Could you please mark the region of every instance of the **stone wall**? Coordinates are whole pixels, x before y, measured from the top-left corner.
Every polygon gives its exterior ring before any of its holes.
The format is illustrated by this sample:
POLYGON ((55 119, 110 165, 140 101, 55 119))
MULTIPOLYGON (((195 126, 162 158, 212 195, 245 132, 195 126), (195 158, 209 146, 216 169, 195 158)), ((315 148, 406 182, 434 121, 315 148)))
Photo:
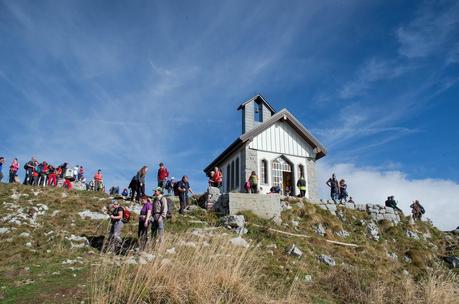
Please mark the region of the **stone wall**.
POLYGON ((308 188, 309 198, 312 201, 317 201, 319 197, 318 190, 316 174, 316 165, 314 160, 308 159, 307 158, 306 163, 307 184, 308 188))
POLYGON ((270 219, 277 223, 281 223, 281 216, 282 206, 280 200, 280 196, 276 194, 268 195, 240 193, 228 193, 220 196, 217 203, 214 206, 215 211, 225 214, 235 215, 236 214, 243 211, 250 211, 261 218, 270 219))
POLYGON ((390 221, 396 223, 400 223, 400 216, 393 208, 384 206, 377 204, 356 204, 352 203, 336 204, 332 201, 329 200, 325 201, 322 200, 318 202, 313 202, 313 204, 317 204, 321 208, 330 212, 331 214, 336 215, 337 207, 340 206, 350 209, 365 212, 370 215, 372 219, 376 221, 385 220, 390 221))

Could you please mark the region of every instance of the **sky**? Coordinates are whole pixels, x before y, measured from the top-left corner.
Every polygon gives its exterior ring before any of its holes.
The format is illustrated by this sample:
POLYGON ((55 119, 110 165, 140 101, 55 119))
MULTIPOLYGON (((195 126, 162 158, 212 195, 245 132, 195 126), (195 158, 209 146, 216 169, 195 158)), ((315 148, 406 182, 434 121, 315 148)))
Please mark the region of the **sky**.
POLYGON ((318 161, 319 186, 322 198, 328 198, 325 182, 333 172, 347 181, 350 193, 357 202, 383 203, 388 195, 394 195, 406 214, 412 201, 417 198, 427 209, 427 216, 441 229, 453 229, 459 225, 459 67, 459 1, 87 1, 42 1, 0 0, 0 152, 8 163, 17 156, 22 164, 33 156, 57 165, 65 161, 72 165, 83 165, 91 177, 99 167, 104 171, 106 185, 126 186, 140 166, 148 165, 150 169, 146 184, 150 192, 155 182, 157 165, 162 160, 175 178, 189 174, 192 188, 203 192, 207 184, 202 169, 241 133, 241 113, 236 110, 240 103, 257 94, 262 94, 276 110, 287 108, 327 147, 328 156, 318 161))

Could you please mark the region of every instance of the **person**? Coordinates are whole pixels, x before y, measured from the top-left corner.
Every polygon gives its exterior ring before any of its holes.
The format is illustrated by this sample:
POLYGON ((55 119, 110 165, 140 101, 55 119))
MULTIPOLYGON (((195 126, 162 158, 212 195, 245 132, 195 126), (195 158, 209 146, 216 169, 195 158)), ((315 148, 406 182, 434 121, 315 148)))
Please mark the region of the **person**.
POLYGON ((39 176, 41 172, 41 167, 37 160, 35 161, 32 173, 33 179, 33 184, 34 186, 38 185, 39 177, 39 176))
POLYGON ((73 172, 74 180, 78 180, 78 176, 79 168, 81 166, 77 165, 73 167, 73 172))
POLYGON ((179 213, 183 215, 184 211, 188 204, 188 192, 193 193, 192 189, 190 187, 188 176, 183 176, 181 180, 180 182, 179 180, 177 187, 180 204, 180 206, 179 213))
POLYGON ((73 187, 71 182, 70 179, 66 178, 64 178, 64 181, 62 187, 64 188, 68 188, 66 189, 71 190, 72 188, 73 187))
POLYGON ((347 192, 347 184, 346 184, 344 179, 341 179, 339 182, 339 201, 341 204, 344 200, 345 203, 347 200, 348 193, 347 192))
POLYGON ((269 193, 267 194, 280 194, 281 190, 280 186, 274 186, 272 188, 271 186, 269 193))
POLYGON ((355 204, 355 203, 352 198, 353 197, 349 197, 348 203, 350 203, 355 204))
POLYGON ((84 170, 83 166, 80 165, 78 171, 78 175, 77 177, 78 181, 82 181, 84 178, 84 170))
POLYGON ((207 176, 209 177, 208 182, 208 186, 213 187, 215 187, 214 180, 215 171, 210 171, 209 175, 207 176))
POLYGON ((9 183, 14 183, 16 181, 17 173, 19 169, 19 163, 17 159, 18 158, 14 158, 12 163, 10 167, 9 174, 9 183))
POLYGON ((3 170, 3 165, 5 160, 4 157, 0 157, 0 182, 2 181, 3 177, 2 168, 3 170))
POLYGON ((326 182, 326 185, 330 187, 331 199, 336 203, 337 198, 338 200, 339 192, 339 188, 338 181, 336 178, 334 173, 333 173, 331 178, 326 182))
POLYGON ((162 162, 159 165, 159 167, 157 177, 158 183, 158 187, 161 187, 164 191, 164 189, 166 185, 167 178, 169 177, 169 173, 167 169, 162 162))
POLYGON ((299 188, 300 192, 300 197, 305 197, 306 191, 306 181, 303 175, 301 175, 300 178, 297 183, 297 187, 299 188))
POLYGON ((129 193, 128 194, 128 189, 126 188, 124 188, 121 195, 124 197, 127 197, 129 193))
POLYGON ((59 173, 58 178, 64 178, 64 176, 66 173, 68 164, 66 163, 68 162, 65 162, 59 166, 61 170, 60 171, 60 175, 59 173))
POLYGON ((252 171, 250 176, 249 176, 250 190, 251 193, 258 193, 258 178, 255 171, 252 171))
POLYGON ((53 165, 49 165, 48 170, 49 170, 48 181, 48 185, 56 187, 57 185, 57 181, 56 170, 53 165))
POLYGON ((166 182, 165 190, 167 190, 168 194, 167 194, 169 197, 174 189, 174 186, 176 182, 174 177, 173 177, 166 182))
POLYGON ((117 186, 112 186, 109 190, 109 194, 112 195, 118 195, 119 193, 119 187, 117 186))
POLYGON ((161 187, 157 187, 155 190, 154 195, 152 207, 152 220, 151 218, 152 223, 151 230, 153 239, 157 239, 159 233, 159 241, 162 242, 164 237, 164 223, 166 219, 168 206, 167 205, 167 200, 163 195, 163 191, 161 187))
MULTIPOLYGON (((137 194, 136 197, 136 201, 139 201, 141 196, 144 196, 145 194, 145 178, 148 171, 148 167, 144 165, 137 173, 135 177, 135 185, 137 194)), ((133 197, 130 199, 133 200, 133 197)))
POLYGON ((34 157, 31 157, 33 158, 24 165, 25 172, 25 176, 23 184, 26 185, 32 185, 33 181, 33 169, 35 165, 35 161, 36 161, 34 157))
POLYGON ((215 167, 213 173, 214 171, 213 180, 213 186, 216 187, 220 188, 222 186, 223 176, 221 170, 217 167, 215 167))
POLYGON ((402 213, 403 213, 401 209, 397 207, 397 203, 394 198, 394 196, 389 196, 387 200, 385 202, 385 206, 390 207, 402 213))
POLYGON ((94 183, 95 191, 101 191, 103 188, 103 175, 100 169, 99 169, 95 175, 94 178, 94 183))
POLYGON ((424 207, 420 204, 418 200, 415 200, 410 206, 411 209, 412 207, 412 216, 413 220, 417 220, 420 221, 422 217, 422 214, 426 213, 424 207))
POLYGON ((116 243, 120 244, 122 242, 121 233, 122 228, 124 223, 122 222, 124 209, 120 206, 118 200, 113 200, 112 203, 113 203, 112 208, 112 213, 110 216, 111 222, 111 226, 108 241, 109 239, 109 244, 112 246, 116 245, 116 243))
POLYGON ((49 173, 49 167, 46 161, 44 161, 38 166, 40 167, 40 171, 38 184, 41 186, 46 186, 49 173))
POLYGON ((152 215, 152 208, 153 210, 152 204, 148 197, 144 194, 141 198, 142 209, 141 209, 139 217, 138 235, 139 245, 139 250, 143 251, 147 242, 148 238, 148 226, 149 226, 152 215))

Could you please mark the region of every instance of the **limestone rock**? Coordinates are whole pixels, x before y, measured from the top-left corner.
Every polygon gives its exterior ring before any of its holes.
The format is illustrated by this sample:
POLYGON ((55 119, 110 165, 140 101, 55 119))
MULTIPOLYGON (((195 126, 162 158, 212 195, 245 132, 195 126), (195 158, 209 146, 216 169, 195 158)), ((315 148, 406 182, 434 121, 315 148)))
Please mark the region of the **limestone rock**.
POLYGON ((322 224, 319 223, 319 224, 313 226, 314 229, 317 234, 321 236, 324 236, 326 231, 325 230, 325 229, 322 224))
POLYGON ((245 224, 245 217, 242 215, 227 215, 229 216, 225 216, 220 219, 220 222, 223 226, 233 228, 233 229, 244 228, 245 224))
POLYGON ((396 253, 392 252, 388 253, 387 252, 387 256, 391 259, 394 260, 398 260, 398 255, 396 253))
POLYGON ((370 236, 370 238, 374 240, 374 241, 378 241, 379 239, 379 229, 377 225, 374 223, 372 222, 367 225, 367 231, 370 236))
POLYGON ((247 241, 242 238, 242 237, 239 236, 230 240, 231 244, 238 247, 249 247, 249 245, 247 241))
POLYGON ((304 254, 303 253, 295 244, 293 244, 288 251, 288 254, 293 256, 300 257, 304 254))
POLYGON ((336 232, 336 235, 343 238, 346 238, 350 236, 350 233, 344 230, 339 230, 341 231, 336 232))
POLYGON ((453 269, 459 269, 459 258, 455 256, 449 256, 445 258, 445 260, 448 264, 449 267, 453 269))
POLYGON ((336 264, 335 260, 331 257, 327 255, 323 255, 323 254, 318 257, 319 261, 320 261, 325 264, 329 266, 333 266, 332 267, 336 265, 336 264))
POLYGON ((418 240, 420 239, 417 233, 409 230, 406 231, 406 236, 413 239, 418 240))
POLYGON ((303 281, 305 283, 311 283, 312 281, 312 276, 310 275, 305 275, 303 281))

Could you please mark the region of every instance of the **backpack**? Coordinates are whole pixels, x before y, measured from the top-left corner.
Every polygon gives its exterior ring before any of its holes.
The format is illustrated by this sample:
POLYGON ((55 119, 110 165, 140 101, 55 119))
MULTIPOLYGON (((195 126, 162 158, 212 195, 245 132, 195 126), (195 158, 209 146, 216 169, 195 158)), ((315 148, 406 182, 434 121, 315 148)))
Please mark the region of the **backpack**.
POLYGON ((424 207, 421 206, 421 214, 425 214, 425 210, 424 207))
POLYGON ((122 207, 123 209, 123 215, 122 222, 124 223, 128 223, 130 221, 131 215, 131 214, 128 208, 126 207, 122 207))

